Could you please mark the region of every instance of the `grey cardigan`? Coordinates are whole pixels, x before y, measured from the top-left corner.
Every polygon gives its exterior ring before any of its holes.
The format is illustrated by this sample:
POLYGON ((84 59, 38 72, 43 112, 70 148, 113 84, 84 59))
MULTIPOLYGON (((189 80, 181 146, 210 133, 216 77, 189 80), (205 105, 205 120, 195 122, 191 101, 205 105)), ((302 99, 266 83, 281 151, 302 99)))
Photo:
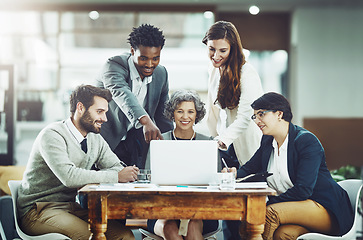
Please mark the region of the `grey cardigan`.
POLYGON ((118 183, 118 172, 123 169, 118 158, 111 150, 100 134, 88 133, 87 138, 88 151, 84 154, 79 144, 68 129, 64 121, 51 124, 42 130, 37 137, 33 145, 21 185, 18 191, 18 205, 20 218, 36 203, 43 202, 74 202, 76 197, 78 188, 90 183, 118 183), (92 164, 96 164, 100 171, 91 170, 92 164))

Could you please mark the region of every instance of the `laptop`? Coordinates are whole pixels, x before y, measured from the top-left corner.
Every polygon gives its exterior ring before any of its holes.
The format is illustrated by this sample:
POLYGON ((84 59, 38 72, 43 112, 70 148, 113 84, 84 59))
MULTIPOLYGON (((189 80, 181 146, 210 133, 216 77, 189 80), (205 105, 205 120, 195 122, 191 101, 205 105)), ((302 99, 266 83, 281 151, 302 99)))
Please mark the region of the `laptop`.
POLYGON ((208 140, 195 140, 191 141, 185 140, 153 140, 150 144, 150 157, 151 179, 151 183, 161 185, 208 185, 209 182, 213 182, 217 172, 218 154, 218 145, 216 141, 208 140))

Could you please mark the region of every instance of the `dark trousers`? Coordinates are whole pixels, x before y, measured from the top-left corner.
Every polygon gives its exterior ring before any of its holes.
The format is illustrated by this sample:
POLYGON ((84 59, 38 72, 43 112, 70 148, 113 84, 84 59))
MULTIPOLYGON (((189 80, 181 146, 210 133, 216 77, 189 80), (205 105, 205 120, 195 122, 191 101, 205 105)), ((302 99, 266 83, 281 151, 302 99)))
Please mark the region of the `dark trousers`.
POLYGON ((222 223, 223 235, 223 239, 226 240, 241 240, 241 238, 239 234, 239 230, 241 223, 241 221, 237 220, 223 220, 222 223))
POLYGON ((145 141, 143 131, 143 127, 138 129, 132 128, 127 134, 126 140, 121 141, 113 151, 118 157, 118 158, 129 166, 133 166, 134 165, 141 169, 145 168, 146 158, 149 146, 145 141))
MULTIPOLYGON (((223 234, 224 240, 241 240, 241 238, 239 234, 239 229, 241 222, 242 221, 235 220, 237 221, 231 220, 223 220, 222 223, 223 234)), ((231 144, 227 150, 228 151, 225 151, 219 150, 220 157, 225 159, 223 160, 225 160, 228 167, 236 167, 236 169, 239 169, 240 165, 238 160, 234 149, 233 144, 231 144)), ((222 168, 224 168, 223 162, 222 164, 222 168)))

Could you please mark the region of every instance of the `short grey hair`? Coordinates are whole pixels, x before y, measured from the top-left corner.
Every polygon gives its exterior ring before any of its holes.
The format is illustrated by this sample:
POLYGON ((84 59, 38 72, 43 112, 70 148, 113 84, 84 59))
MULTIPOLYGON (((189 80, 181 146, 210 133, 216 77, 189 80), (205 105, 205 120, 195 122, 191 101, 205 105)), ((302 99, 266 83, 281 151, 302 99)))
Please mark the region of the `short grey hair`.
POLYGON ((172 94, 169 100, 165 103, 164 116, 170 120, 174 120, 174 112, 181 103, 186 101, 189 102, 194 102, 195 107, 196 111, 196 118, 195 123, 197 123, 203 119, 206 113, 206 110, 204 106, 205 105, 202 101, 199 95, 196 91, 190 90, 178 90, 173 93, 172 94))

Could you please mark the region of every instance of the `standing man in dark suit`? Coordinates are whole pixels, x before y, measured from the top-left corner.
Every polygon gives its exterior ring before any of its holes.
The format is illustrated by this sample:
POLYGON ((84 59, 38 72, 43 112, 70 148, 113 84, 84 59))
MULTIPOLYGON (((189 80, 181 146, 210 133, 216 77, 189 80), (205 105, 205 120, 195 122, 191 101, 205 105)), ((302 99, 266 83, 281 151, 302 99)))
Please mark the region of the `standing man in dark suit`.
POLYGON ((143 24, 133 30, 129 35, 128 41, 131 46, 131 53, 127 53, 109 58, 103 68, 101 74, 97 80, 97 86, 111 90, 113 99, 109 104, 109 111, 107 114, 108 122, 104 124, 102 129, 101 134, 119 158, 128 165, 135 165, 140 168, 144 168, 147 153, 150 141, 154 139, 162 139, 161 133, 174 129, 172 122, 163 116, 164 104, 168 99, 169 88, 167 71, 164 66, 159 65, 160 59, 160 54, 165 42, 162 31, 158 28, 148 24, 143 24))

